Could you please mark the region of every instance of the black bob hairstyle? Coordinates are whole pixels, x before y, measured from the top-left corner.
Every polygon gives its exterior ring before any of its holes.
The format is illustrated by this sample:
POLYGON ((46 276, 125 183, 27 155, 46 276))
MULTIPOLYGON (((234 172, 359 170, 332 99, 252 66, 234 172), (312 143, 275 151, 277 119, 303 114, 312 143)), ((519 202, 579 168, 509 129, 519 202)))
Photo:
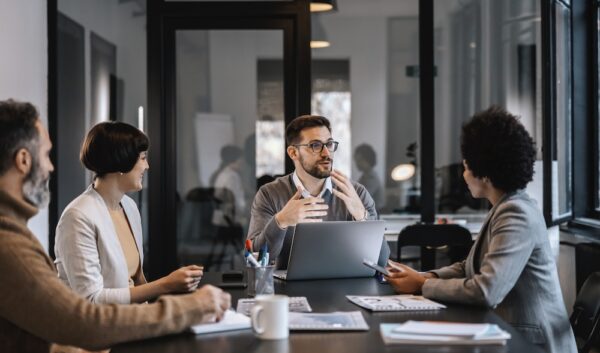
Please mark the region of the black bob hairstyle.
POLYGON ((87 169, 95 173, 95 177, 101 178, 107 174, 117 172, 126 173, 132 170, 139 158, 140 153, 148 150, 149 144, 148 137, 141 131, 135 127, 126 123, 109 121, 97 124, 89 131, 82 145, 80 156, 80 160, 87 169))

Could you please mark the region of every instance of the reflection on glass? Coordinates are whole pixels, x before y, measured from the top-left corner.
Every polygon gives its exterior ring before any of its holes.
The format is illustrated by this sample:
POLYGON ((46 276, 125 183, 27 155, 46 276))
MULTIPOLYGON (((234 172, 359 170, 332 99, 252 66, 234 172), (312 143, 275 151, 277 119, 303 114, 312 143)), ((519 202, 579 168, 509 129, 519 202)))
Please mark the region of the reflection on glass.
POLYGON ((283 111, 283 70, 282 60, 283 36, 281 30, 178 30, 176 34, 177 162, 176 166, 178 207, 177 216, 178 260, 181 264, 197 263, 205 265, 205 269, 236 268, 244 265, 238 254, 242 248, 250 216, 250 207, 257 189, 257 177, 271 178, 284 172, 283 111), (280 65, 260 64, 265 56, 280 65))
POLYGON ((285 150, 285 138, 284 134, 285 128, 283 121, 256 121, 256 128, 257 140, 262 142, 256 148, 256 171, 255 176, 258 178, 265 175, 275 176, 284 174, 285 155, 281 152, 285 150))
POLYGON ((553 175, 553 217, 556 218, 569 213, 571 209, 572 189, 572 115, 572 88, 571 65, 571 51, 570 10, 558 1, 555 5, 555 41, 555 58, 556 76, 555 80, 556 124, 555 138, 556 148, 556 156, 554 156, 552 169, 553 175))
POLYGON ((384 180, 386 188, 386 198, 382 208, 388 212, 419 215, 421 210, 420 203, 420 148, 419 71, 418 62, 419 42, 418 22, 417 18, 398 16, 389 19, 387 27, 388 35, 388 109, 386 122, 387 126, 385 148, 386 153, 380 159, 384 165, 384 180))
MULTIPOLYGON (((521 121, 539 145, 542 139, 541 108, 541 76, 540 53, 541 46, 540 9, 539 1, 532 0, 482 1, 435 0, 435 54, 436 66, 435 99, 435 121, 436 211, 440 214, 481 214, 486 212, 489 206, 487 201, 473 199, 462 177, 463 170, 460 143, 461 125, 475 113, 496 104, 521 117, 521 121)), ((537 157, 541 159, 540 149, 537 157)))
POLYGON ((351 142, 350 123, 351 111, 350 107, 351 103, 351 92, 330 91, 328 92, 317 92, 312 94, 312 114, 324 116, 330 120, 332 131, 332 137, 336 140, 340 142, 339 147, 335 153, 334 158, 334 167, 346 175, 350 175, 351 155, 351 142))

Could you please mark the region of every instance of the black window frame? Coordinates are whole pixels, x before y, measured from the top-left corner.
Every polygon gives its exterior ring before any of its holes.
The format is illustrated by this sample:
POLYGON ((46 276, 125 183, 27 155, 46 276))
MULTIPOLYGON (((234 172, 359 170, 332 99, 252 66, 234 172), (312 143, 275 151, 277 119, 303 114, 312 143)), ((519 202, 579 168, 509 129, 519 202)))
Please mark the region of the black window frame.
POLYGON ((600 95, 599 91, 600 87, 600 52, 599 36, 600 29, 598 25, 600 22, 600 0, 590 2, 589 18, 589 22, 592 59, 592 73, 593 79, 591 92, 593 97, 592 103, 593 107, 593 116, 591 125, 593 132, 594 149, 592 165, 594 172, 594 177, 592 183, 591 195, 592 199, 592 208, 589 213, 591 218, 600 220, 600 121, 600 95))
POLYGON ((571 144, 574 139, 573 123, 574 119, 573 102, 574 95, 573 90, 573 32, 572 27, 573 21, 571 5, 559 0, 542 0, 542 92, 543 136, 542 146, 543 162, 543 190, 544 200, 543 211, 547 226, 554 226, 572 220, 574 216, 573 194, 574 190, 574 170, 573 161, 574 153, 573 145, 571 145, 571 197, 568 201, 570 211, 554 216, 552 187, 554 182, 552 172, 553 161, 557 159, 557 132, 556 85, 557 75, 556 58, 558 54, 556 50, 556 6, 560 5, 568 9, 571 15, 569 32, 571 37, 570 53, 571 65, 569 69, 571 73, 571 114, 570 118, 571 128, 571 144))
POLYGON ((573 197, 574 216, 571 221, 564 225, 563 229, 576 231, 595 238, 600 238, 600 211, 597 206, 598 192, 600 186, 598 180, 600 137, 598 119, 600 115, 598 104, 600 98, 598 92, 599 83, 598 52, 598 10, 600 6, 600 1, 571 0, 572 11, 573 89, 574 93, 573 100, 574 126, 573 155, 574 190, 573 197))
MULTIPOLYGON (((154 144, 148 155, 153 162, 153 173, 149 178, 149 258, 147 270, 152 278, 164 276, 177 267, 177 240, 172 235, 177 226, 176 212, 176 159, 168 157, 176 154, 176 96, 175 35, 177 30, 260 29, 282 29, 284 38, 284 115, 286 124, 299 115, 310 113, 310 20, 308 0, 282 1, 240 1, 212 2, 208 1, 190 2, 156 1, 148 0, 148 134, 154 144)), ((292 162, 286 158, 286 172, 293 168, 292 162)))

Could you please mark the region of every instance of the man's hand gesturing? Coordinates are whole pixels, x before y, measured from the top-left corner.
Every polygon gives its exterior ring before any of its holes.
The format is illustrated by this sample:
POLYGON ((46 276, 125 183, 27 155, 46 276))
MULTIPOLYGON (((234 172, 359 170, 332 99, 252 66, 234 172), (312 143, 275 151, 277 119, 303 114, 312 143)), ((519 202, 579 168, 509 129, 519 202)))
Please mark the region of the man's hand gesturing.
POLYGON ((289 200, 282 210, 275 215, 277 223, 280 227, 285 229, 290 226, 294 226, 299 223, 308 222, 321 222, 323 217, 327 216, 328 205, 323 203, 325 201, 321 198, 313 197, 302 199, 302 190, 299 188, 292 198, 289 200))

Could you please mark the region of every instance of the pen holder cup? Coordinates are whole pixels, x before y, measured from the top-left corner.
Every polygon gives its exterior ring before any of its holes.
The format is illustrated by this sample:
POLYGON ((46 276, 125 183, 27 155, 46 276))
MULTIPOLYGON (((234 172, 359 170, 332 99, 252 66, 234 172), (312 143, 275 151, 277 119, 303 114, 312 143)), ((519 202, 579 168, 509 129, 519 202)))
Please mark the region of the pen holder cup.
POLYGON ((247 288, 248 296, 253 297, 258 295, 267 294, 274 294, 274 282, 273 277, 275 266, 266 266, 262 267, 246 267, 247 275, 247 282, 248 286, 247 288))

